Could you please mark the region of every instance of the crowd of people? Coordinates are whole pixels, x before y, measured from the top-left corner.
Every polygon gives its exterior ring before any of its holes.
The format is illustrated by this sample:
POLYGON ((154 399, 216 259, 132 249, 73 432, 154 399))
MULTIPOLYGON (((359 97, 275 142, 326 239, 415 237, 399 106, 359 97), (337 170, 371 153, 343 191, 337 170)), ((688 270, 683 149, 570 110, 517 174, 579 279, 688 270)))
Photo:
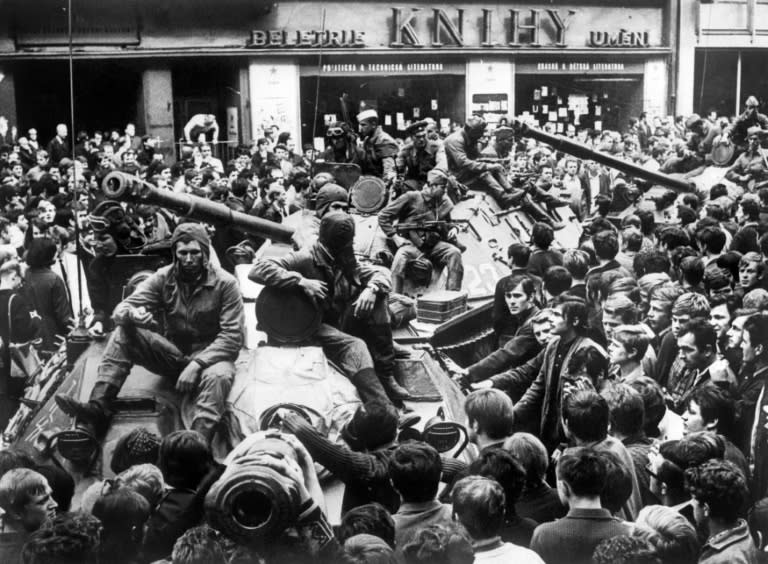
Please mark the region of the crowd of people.
POLYGON ((169 164, 150 136, 139 137, 133 124, 112 132, 78 133, 73 146, 63 123, 45 148, 33 129, 0 149, 0 321, 3 355, 0 373, 0 427, 5 427, 25 394, 26 379, 12 376, 11 343, 34 341, 44 359, 52 354, 75 323, 66 257, 76 253, 84 268, 91 308, 87 322, 92 338, 107 339, 94 387, 85 403, 60 392, 55 401, 86 436, 102 441, 115 410, 115 400, 134 363, 174 380, 177 391, 194 396, 191 427, 160 437, 143 428, 132 429, 116 443, 108 478, 75 495, 75 478, 59 465, 37 459, 20 447, 0 449, 0 561, 10 563, 88 562, 202 564, 322 562, 367 563, 683 563, 758 562, 768 539, 768 188, 762 186, 768 167, 762 146, 768 123, 751 96, 741 117, 634 118, 623 131, 572 131, 580 143, 650 170, 694 175, 710 165, 713 147, 731 144, 737 153, 720 183, 680 195, 670 190, 650 199, 647 184, 516 135, 504 122, 491 130, 481 117, 470 117, 464 126, 442 132, 431 119, 413 123, 399 140, 387 134, 370 108, 357 115, 358 131, 346 123, 330 124, 324 153, 306 145, 300 153, 290 135, 267 126, 262 137, 223 160, 214 156, 210 115, 191 124, 177 162, 169 164), (518 209, 534 222, 529 237, 507 248, 510 272, 496 284, 492 318, 496 351, 451 374, 466 392, 464 407, 472 454, 454 459, 423 441, 398 441, 399 431, 414 422, 407 389, 395 377, 395 358, 404 353, 393 338, 393 325, 405 321, 393 306, 410 281, 427 284, 436 270, 445 269, 445 290, 462 289, 462 249, 450 211, 470 190, 486 192, 501 209, 518 209), (333 443, 303 417, 283 408, 274 414, 272 430, 245 439, 221 462, 212 454, 244 338, 244 305, 233 270, 251 262, 249 279, 277 291, 303 291, 323 313, 319 329, 310 338, 357 388, 362 403, 333 443), (116 170, 159 188, 202 197, 269 221, 294 225, 297 249, 277 259, 258 256, 263 239, 234 225, 207 225, 153 206, 124 204, 104 197, 101 181, 116 170), (221 509, 206 502, 230 468, 267 467, 291 493, 289 506, 257 507, 258 501, 221 509), (348 186, 320 163, 356 164, 363 174, 381 178, 388 200, 376 211, 384 243, 360 249, 348 186), (125 289, 111 284, 118 255, 167 254, 170 263, 125 289), (345 484, 339 525, 331 525, 315 462, 345 484), (583 238, 566 249, 554 243, 561 222, 555 208, 569 208, 583 225, 583 238), (247 523, 279 511, 292 517, 268 534, 234 535, 230 522, 247 523))

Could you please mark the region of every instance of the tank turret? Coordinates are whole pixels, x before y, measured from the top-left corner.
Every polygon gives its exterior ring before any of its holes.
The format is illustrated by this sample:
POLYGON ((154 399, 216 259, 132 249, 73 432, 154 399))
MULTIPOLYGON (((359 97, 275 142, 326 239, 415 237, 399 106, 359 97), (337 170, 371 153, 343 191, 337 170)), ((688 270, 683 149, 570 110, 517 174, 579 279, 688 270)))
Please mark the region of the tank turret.
POLYGON ((250 234, 287 244, 292 244, 294 230, 283 225, 233 210, 226 206, 197 196, 160 189, 134 176, 118 171, 113 171, 104 178, 102 188, 105 195, 111 199, 136 203, 154 205, 169 209, 188 217, 216 224, 224 224, 236 227, 250 234))
POLYGON ((591 160, 625 173, 633 177, 683 192, 689 192, 695 189, 693 184, 680 177, 672 176, 658 172, 649 170, 635 164, 589 148, 563 136, 550 134, 544 131, 529 126, 519 120, 515 120, 514 127, 516 135, 531 138, 551 146, 555 149, 581 159, 591 160))

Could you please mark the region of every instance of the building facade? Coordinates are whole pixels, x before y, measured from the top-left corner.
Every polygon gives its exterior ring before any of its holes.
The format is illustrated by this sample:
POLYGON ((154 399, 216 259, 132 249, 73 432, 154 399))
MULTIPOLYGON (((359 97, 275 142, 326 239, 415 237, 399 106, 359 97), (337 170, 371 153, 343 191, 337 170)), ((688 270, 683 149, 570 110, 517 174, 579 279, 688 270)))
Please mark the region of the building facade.
MULTIPOLYGON (((635 2, 535 0, 505 4, 470 2, 447 5, 427 2, 319 2, 295 0, 271 4, 257 0, 170 0, 160 3, 119 0, 73 0, 72 39, 76 127, 84 130, 120 128, 132 120, 140 131, 159 137, 169 149, 180 139, 184 124, 196 113, 215 113, 221 126, 220 139, 234 143, 251 141, 269 124, 293 133, 297 141, 321 143, 325 125, 332 121, 351 121, 361 108, 376 108, 385 128, 396 135, 415 120, 432 117, 445 126, 461 122, 471 113, 482 113, 493 123, 508 115, 526 115, 563 133, 572 125, 609 128, 621 126, 642 111, 665 115, 671 107, 669 84, 675 85, 673 48, 677 31, 675 0, 639 0, 635 2)), ((69 120, 69 42, 66 0, 6 3, 0 48, 0 106, 11 122, 22 130, 35 125, 43 137, 52 134, 55 123, 69 120)))
POLYGON ((763 105, 763 113, 768 99, 768 0, 681 0, 680 37, 677 111, 681 114, 696 112, 707 115, 713 110, 724 116, 737 115, 743 111, 746 98, 754 94, 763 105))

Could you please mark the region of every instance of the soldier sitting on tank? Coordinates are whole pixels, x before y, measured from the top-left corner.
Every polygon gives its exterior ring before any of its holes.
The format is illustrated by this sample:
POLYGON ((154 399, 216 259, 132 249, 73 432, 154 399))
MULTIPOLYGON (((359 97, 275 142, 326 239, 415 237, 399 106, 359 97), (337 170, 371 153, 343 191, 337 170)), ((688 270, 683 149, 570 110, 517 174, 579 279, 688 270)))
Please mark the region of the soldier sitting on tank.
POLYGON ((394 181, 397 175, 395 159, 398 152, 398 145, 392 137, 383 131, 379 123, 378 115, 375 110, 368 109, 357 115, 360 135, 362 142, 362 153, 360 165, 363 175, 371 175, 381 178, 389 185, 394 181))
POLYGON ((321 156, 321 160, 326 162, 359 164, 361 159, 361 155, 356 143, 356 135, 346 122, 332 122, 328 127, 326 131, 326 136, 328 139, 328 146, 321 156))
POLYGON ((400 150, 397 155, 396 164, 398 172, 402 174, 404 179, 417 181, 419 189, 426 181, 428 172, 436 167, 446 169, 445 157, 441 149, 440 144, 427 138, 427 128, 431 123, 426 120, 421 120, 408 127, 405 132, 412 138, 400 150))
POLYGON ((726 173, 725 178, 751 191, 761 188, 768 179, 768 166, 766 163, 766 157, 761 146, 768 132, 756 126, 749 127, 748 138, 748 145, 746 151, 739 156, 736 161, 729 169, 726 173))
POLYGON ((461 252, 455 243, 458 232, 455 227, 441 226, 434 229, 412 229, 399 235, 394 222, 416 224, 428 221, 443 221, 450 222, 450 216, 453 205, 445 194, 448 178, 447 174, 439 169, 434 169, 428 173, 427 182, 420 192, 407 192, 392 202, 379 213, 379 225, 397 248, 392 265, 392 290, 396 293, 402 293, 408 264, 417 259, 425 258, 447 269, 446 290, 460 290, 463 278, 463 268, 461 252))
POLYGON ((723 131, 723 138, 728 139, 740 150, 747 150, 749 144, 750 130, 755 127, 761 130, 768 130, 768 116, 759 112, 760 103, 755 96, 749 96, 745 103, 745 111, 735 119, 734 123, 723 131))
POLYGON ((667 160, 659 170, 664 173, 685 173, 690 177, 700 173, 706 165, 711 163, 710 155, 715 139, 721 136, 720 127, 702 118, 697 114, 693 114, 685 120, 685 127, 691 134, 682 155, 667 160))
POLYGON ((391 289, 390 274, 383 268, 357 262, 353 249, 355 223, 352 217, 342 211, 325 214, 320 222, 318 239, 312 245, 290 253, 284 257, 260 259, 254 265, 249 275, 252 281, 267 286, 287 289, 300 288, 318 305, 323 315, 321 327, 308 343, 321 346, 329 359, 337 365, 356 387, 363 401, 375 399, 387 402, 391 400, 399 401, 408 397, 409 393, 396 382, 394 375, 394 349, 389 317, 387 297, 391 289))
POLYGON ((503 208, 511 207, 517 203, 510 193, 512 189, 505 177, 504 168, 500 163, 490 163, 479 161, 480 153, 478 149, 478 141, 485 131, 487 124, 481 117, 473 116, 468 119, 463 129, 455 131, 444 140, 448 171, 454 175, 458 181, 464 184, 469 188, 487 192, 494 198, 499 206, 503 208))
POLYGON ((206 229, 200 224, 184 223, 175 228, 171 241, 173 264, 162 268, 140 283, 136 290, 116 307, 112 317, 116 326, 107 343, 98 370, 98 377, 89 401, 83 403, 70 396, 60 394, 56 396, 57 403, 66 414, 76 417, 80 423, 89 424, 96 433, 103 434, 113 413, 113 404, 133 365, 138 364, 152 371, 176 381, 176 389, 183 393, 196 393, 191 429, 199 432, 210 442, 225 409, 225 401, 235 374, 234 362, 243 343, 244 314, 242 297, 237 282, 233 276, 209 263, 210 243, 206 229), (162 319, 166 333, 162 335, 152 329, 162 319))

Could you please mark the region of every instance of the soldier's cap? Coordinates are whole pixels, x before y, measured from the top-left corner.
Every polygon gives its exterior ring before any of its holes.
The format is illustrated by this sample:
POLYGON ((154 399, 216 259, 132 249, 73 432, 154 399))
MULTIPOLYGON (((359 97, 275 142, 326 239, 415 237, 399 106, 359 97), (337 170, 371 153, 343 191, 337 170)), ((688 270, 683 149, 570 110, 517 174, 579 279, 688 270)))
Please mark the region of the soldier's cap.
POLYGON ((372 109, 368 109, 361 112, 357 115, 357 121, 360 122, 371 120, 378 120, 378 115, 376 111, 372 109))
POLYGON ((702 121, 702 119, 700 115, 693 113, 695 114, 692 114, 686 119, 685 123, 685 127, 689 129, 693 127, 702 121))
POLYGON ((427 173, 427 184, 447 184, 448 178, 446 172, 438 168, 434 168, 427 173))
POLYGON ((418 133, 425 132, 426 128, 430 125, 430 121, 426 120, 421 120, 416 122, 412 124, 405 130, 408 135, 412 136, 418 133))
POLYGON ((752 96, 749 96, 744 105, 748 108, 752 107, 757 108, 760 106, 759 102, 755 96, 751 95, 752 96))

